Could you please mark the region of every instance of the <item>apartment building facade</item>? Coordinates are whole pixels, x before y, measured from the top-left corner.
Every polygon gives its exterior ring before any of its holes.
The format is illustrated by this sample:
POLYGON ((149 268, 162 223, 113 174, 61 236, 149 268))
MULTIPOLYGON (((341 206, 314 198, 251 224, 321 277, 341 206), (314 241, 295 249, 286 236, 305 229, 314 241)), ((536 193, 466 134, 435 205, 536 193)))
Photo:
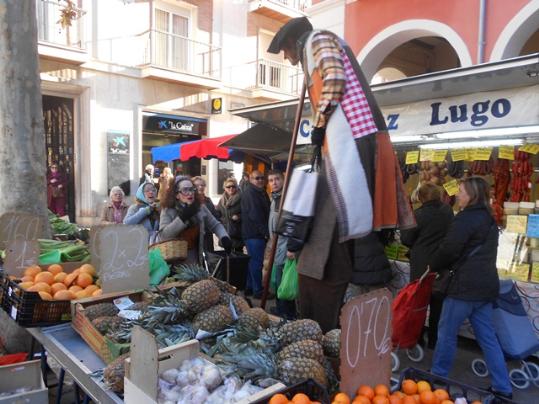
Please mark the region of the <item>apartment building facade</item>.
MULTIPOLYGON (((218 136, 241 133, 249 127, 249 121, 229 113, 230 109, 257 104, 294 98, 298 93, 302 78, 300 70, 287 64, 281 57, 265 53, 272 36, 290 18, 305 15, 309 0, 36 0, 36 16, 38 24, 38 41, 48 164, 57 161, 69 178, 69 212, 72 219, 82 223, 93 224, 112 186, 121 185, 127 193, 134 194, 145 165, 152 161, 151 152, 152 147, 218 136), (212 115, 212 100, 223 107, 212 115)), ((218 178, 233 169, 232 163, 210 160, 175 163, 179 171, 192 175, 202 175, 209 182, 209 195, 214 196, 221 192, 218 178)))

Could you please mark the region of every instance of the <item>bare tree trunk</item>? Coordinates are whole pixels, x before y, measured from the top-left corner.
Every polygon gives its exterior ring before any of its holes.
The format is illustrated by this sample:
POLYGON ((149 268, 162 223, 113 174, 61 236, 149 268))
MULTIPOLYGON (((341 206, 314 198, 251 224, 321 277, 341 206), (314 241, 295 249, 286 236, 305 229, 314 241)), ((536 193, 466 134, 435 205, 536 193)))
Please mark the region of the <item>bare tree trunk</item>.
POLYGON ((6 212, 15 211, 29 212, 41 216, 45 223, 44 235, 48 235, 46 169, 46 154, 37 48, 36 0, 0 0, 0 178, 0 215, 6 212))

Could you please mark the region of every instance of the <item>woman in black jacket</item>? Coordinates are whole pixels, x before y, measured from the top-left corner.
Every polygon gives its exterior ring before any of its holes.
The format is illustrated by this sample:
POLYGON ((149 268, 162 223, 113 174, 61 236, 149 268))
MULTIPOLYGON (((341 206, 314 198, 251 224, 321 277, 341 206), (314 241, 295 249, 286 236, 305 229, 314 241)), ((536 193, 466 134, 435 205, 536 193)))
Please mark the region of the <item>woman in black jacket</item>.
MULTIPOLYGON (((428 264, 444 238, 450 226, 454 216, 451 207, 441 201, 441 195, 440 188, 435 184, 428 182, 420 186, 418 193, 418 199, 423 205, 415 210, 415 214, 417 227, 407 230, 401 231, 401 242, 406 246, 410 248, 410 280, 413 281, 420 278, 422 274, 426 271, 428 264)), ((442 308, 443 296, 439 294, 433 293, 430 303, 428 326, 428 347, 433 350, 436 343, 438 328, 438 324, 442 308)))
POLYGON ((237 252, 242 252, 243 247, 243 243, 241 231, 241 194, 237 183, 234 178, 229 178, 224 181, 223 188, 224 192, 217 206, 217 210, 220 214, 221 220, 225 227, 233 243, 233 250, 237 252))
POLYGON ((477 341, 483 352, 492 383, 492 392, 505 397, 512 397, 512 390, 502 350, 497 340, 493 324, 493 301, 497 298, 499 290, 499 281, 496 265, 498 241, 498 229, 492 216, 489 201, 489 185, 482 177, 471 177, 464 180, 460 185, 457 197, 461 211, 456 216, 446 236, 431 262, 431 268, 436 271, 451 268, 452 273, 447 290, 447 295, 444 301, 439 326, 438 339, 433 358, 432 373, 447 377, 452 366, 456 350, 458 332, 465 319, 469 319, 477 341))

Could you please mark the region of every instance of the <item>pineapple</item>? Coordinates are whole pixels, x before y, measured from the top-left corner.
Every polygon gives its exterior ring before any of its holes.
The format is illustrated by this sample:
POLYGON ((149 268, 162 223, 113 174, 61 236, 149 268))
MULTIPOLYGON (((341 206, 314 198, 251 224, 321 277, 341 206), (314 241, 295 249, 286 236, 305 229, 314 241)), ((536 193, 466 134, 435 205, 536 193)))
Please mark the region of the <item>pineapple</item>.
POLYGON ((322 364, 324 356, 323 348, 318 342, 311 340, 304 340, 293 343, 287 346, 277 354, 277 361, 281 362, 285 360, 294 360, 291 358, 303 358, 312 359, 322 364))
POLYGON ((186 304, 188 309, 194 313, 197 314, 217 304, 219 301, 221 293, 218 287, 210 280, 202 280, 190 286, 182 293, 181 298, 186 304))
POLYGON ((251 308, 247 310, 241 315, 243 315, 250 316, 255 318, 257 320, 261 327, 265 329, 269 327, 270 322, 268 314, 261 308, 251 308))
POLYGON ((222 291, 220 292, 234 294, 236 293, 236 288, 228 283, 226 282, 213 277, 209 279, 222 291))
POLYGON ((322 343, 323 348, 326 355, 330 357, 339 357, 340 351, 340 343, 341 329, 334 329, 329 331, 323 336, 322 343))
POLYGON ((119 309, 115 305, 111 303, 99 303, 85 308, 84 313, 89 320, 91 321, 99 317, 110 316, 115 316, 119 313, 119 309))
POLYGON ((102 335, 106 335, 109 331, 114 331, 120 328, 125 321, 123 318, 115 316, 104 316, 96 318, 91 322, 94 326, 102 335))
POLYGON ((231 300, 239 316, 244 312, 250 309, 250 307, 248 303, 245 299, 240 296, 224 292, 220 296, 219 304, 228 306, 231 300))
POLYGON ((200 265, 196 264, 181 264, 173 267, 174 276, 173 276, 175 280, 191 282, 198 282, 205 279, 209 277, 208 271, 200 265))
POLYGON ((216 305, 198 314, 194 317, 192 325, 194 330, 202 330, 210 332, 217 332, 222 330, 228 326, 233 321, 232 316, 230 310, 227 306, 220 305, 216 305))
POLYGON ((310 339, 321 343, 323 335, 321 328, 317 322, 309 319, 304 319, 285 323, 280 330, 282 344, 286 346, 298 341, 310 339))
POLYGON ((327 378, 324 368, 320 363, 313 359, 301 358, 289 358, 278 363, 278 369, 279 379, 282 380, 285 384, 290 385, 304 381, 308 379, 312 379, 321 385, 325 387, 328 385, 327 378))
POLYGON ((119 393, 123 393, 124 387, 125 365, 124 361, 130 354, 124 354, 119 357, 109 364, 104 370, 103 376, 106 383, 113 391, 119 393))

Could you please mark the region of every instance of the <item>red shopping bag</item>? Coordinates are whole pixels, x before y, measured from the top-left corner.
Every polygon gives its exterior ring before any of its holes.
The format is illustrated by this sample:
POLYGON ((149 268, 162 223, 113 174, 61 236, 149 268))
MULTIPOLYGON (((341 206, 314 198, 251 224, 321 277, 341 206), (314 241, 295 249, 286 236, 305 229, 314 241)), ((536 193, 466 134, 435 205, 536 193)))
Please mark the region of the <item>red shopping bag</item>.
POLYGON ((427 272, 421 278, 410 283, 401 289, 393 301, 392 306, 392 343, 395 348, 402 348, 406 349, 415 346, 421 334, 426 319, 427 311, 432 291, 432 287, 436 274, 427 272))

